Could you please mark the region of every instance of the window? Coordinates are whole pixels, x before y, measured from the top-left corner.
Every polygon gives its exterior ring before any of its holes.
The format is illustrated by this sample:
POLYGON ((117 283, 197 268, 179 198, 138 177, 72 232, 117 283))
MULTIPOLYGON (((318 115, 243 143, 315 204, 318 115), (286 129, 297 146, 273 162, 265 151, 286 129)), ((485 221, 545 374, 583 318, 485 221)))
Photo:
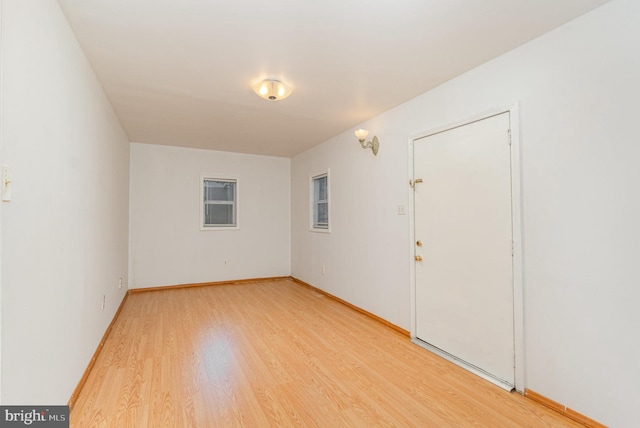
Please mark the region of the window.
POLYGON ((312 195, 312 220, 311 229, 319 231, 329 231, 329 185, 328 172, 311 178, 312 195))
POLYGON ((202 177, 201 212, 201 229, 205 230, 226 229, 231 229, 238 228, 238 209, 237 196, 238 190, 237 188, 238 180, 225 178, 202 177))

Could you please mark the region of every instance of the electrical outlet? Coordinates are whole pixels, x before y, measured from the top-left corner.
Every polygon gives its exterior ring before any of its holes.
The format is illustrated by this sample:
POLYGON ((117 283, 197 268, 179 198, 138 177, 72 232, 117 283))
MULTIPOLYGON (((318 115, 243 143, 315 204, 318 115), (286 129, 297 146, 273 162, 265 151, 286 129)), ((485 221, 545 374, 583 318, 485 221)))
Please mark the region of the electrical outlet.
POLYGON ((224 267, 229 267, 230 263, 231 262, 227 259, 223 260, 223 263, 224 267))
POLYGON ((106 295, 103 294, 101 301, 101 309, 104 310, 105 308, 106 299, 106 295))
POLYGON ((119 278, 118 287, 120 289, 122 289, 123 285, 123 278, 121 277, 119 278))

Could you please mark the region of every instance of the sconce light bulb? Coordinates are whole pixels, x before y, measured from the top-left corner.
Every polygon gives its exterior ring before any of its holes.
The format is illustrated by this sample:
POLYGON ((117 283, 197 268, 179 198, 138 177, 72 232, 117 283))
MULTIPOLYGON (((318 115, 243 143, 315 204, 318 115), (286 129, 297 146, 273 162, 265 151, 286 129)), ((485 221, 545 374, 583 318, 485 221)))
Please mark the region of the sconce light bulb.
POLYGON ((368 131, 363 129, 359 129, 354 132, 354 133, 360 142, 363 142, 366 138, 368 134, 368 131))

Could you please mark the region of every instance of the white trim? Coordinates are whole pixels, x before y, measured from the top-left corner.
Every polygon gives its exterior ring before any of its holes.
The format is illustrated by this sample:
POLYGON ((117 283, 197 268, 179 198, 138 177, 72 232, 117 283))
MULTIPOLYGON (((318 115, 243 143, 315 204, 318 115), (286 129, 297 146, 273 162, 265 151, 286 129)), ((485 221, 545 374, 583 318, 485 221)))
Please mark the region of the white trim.
POLYGON ((409 220, 409 245, 410 249, 409 254, 410 292, 410 338, 415 340, 417 327, 416 324, 416 296, 415 273, 415 258, 416 252, 414 243, 415 235, 415 213, 414 190, 409 181, 414 179, 414 158, 413 154, 414 148, 414 139, 410 137, 408 144, 408 173, 407 184, 409 187, 409 193, 408 214, 409 220))
POLYGON ((135 288, 133 269, 132 242, 131 226, 133 223, 132 219, 133 219, 132 211, 131 207, 133 206, 132 201, 133 197, 132 186, 132 181, 131 177, 133 177, 132 172, 133 162, 131 162, 132 143, 129 141, 129 169, 128 192, 129 197, 128 200, 128 226, 129 224, 128 233, 128 260, 127 273, 128 277, 126 282, 127 290, 131 288, 135 288))
POLYGON ((520 122, 520 113, 519 104, 517 103, 509 108, 511 136, 512 202, 512 237, 514 245, 513 264, 514 296, 514 330, 515 376, 515 389, 524 395, 525 385, 524 337, 524 280, 523 257, 523 222, 521 161, 520 122))
POLYGON ((432 128, 427 131, 411 135, 410 136, 410 141, 414 141, 433 135, 469 124, 508 112, 511 113, 518 104, 517 104, 503 108, 497 108, 489 109, 481 113, 473 115, 464 119, 451 122, 432 128))
POLYGON ((222 174, 201 174, 199 181, 199 211, 200 209, 199 218, 199 227, 201 231, 231 231, 240 229, 240 182, 239 177, 222 174), (213 180, 235 182, 235 225, 231 226, 218 225, 204 226, 204 185, 203 187, 204 180, 213 180))
POLYGON ((308 185, 309 193, 309 231, 317 233, 331 233, 332 216, 331 213, 331 185, 330 170, 328 167, 326 170, 309 176, 309 187, 308 185), (313 179, 325 176, 327 177, 327 182, 328 226, 327 228, 317 228, 313 226, 314 222, 313 220, 314 210, 314 194, 313 179))
MULTIPOLYGON (((514 369, 515 389, 522 394, 525 388, 524 333, 524 284, 523 277, 522 210, 521 168, 520 147, 520 128, 519 103, 507 107, 491 109, 479 114, 434 128, 430 130, 410 136, 408 143, 409 157, 409 170, 410 178, 414 179, 414 156, 413 151, 414 141, 471 123, 504 113, 509 113, 509 117, 511 133, 511 194, 512 216, 512 238, 514 243, 513 266, 513 297, 514 305, 513 309, 514 325, 514 369)), ((416 289, 415 266, 413 259, 415 252, 415 248, 413 240, 415 236, 415 228, 414 195, 411 190, 409 202, 410 217, 409 221, 410 233, 410 282, 411 314, 410 337, 415 340, 416 336, 416 289)))
MULTIPOLYGON (((4 0, 0 0, 0 165, 3 165, 5 130, 4 85, 4 14, 3 12, 4 0)), ((2 202, 0 202, 0 308, 2 304, 3 287, 2 286, 2 234, 2 202)), ((0 403, 4 403, 2 396, 2 341, 2 327, 1 316, 0 319, 0 403)))

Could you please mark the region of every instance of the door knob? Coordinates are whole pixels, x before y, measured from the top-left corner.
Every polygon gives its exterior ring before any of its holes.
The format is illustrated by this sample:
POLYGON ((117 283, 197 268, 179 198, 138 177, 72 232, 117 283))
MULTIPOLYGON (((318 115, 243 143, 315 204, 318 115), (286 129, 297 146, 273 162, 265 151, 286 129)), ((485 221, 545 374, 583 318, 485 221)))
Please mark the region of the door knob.
POLYGON ((421 240, 417 240, 419 241, 416 241, 416 245, 419 247, 422 247, 423 244, 421 240))
POLYGON ((414 188, 415 190, 415 185, 418 184, 422 183, 423 181, 423 180, 419 178, 414 180, 409 180, 410 187, 414 188))
POLYGON ((422 255, 416 255, 415 258, 416 261, 422 261, 423 259, 422 255))

